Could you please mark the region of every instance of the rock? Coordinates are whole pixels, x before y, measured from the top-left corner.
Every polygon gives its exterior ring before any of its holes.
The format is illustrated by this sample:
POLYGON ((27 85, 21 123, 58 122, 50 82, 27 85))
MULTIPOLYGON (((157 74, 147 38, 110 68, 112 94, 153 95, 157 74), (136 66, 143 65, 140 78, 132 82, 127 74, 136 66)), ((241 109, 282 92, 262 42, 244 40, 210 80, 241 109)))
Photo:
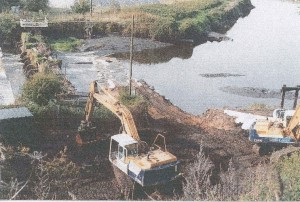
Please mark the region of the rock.
POLYGON ((207 36, 208 40, 211 41, 216 41, 220 42, 221 41, 225 41, 229 40, 233 41, 234 40, 229 37, 223 34, 222 34, 215 32, 209 32, 207 36))

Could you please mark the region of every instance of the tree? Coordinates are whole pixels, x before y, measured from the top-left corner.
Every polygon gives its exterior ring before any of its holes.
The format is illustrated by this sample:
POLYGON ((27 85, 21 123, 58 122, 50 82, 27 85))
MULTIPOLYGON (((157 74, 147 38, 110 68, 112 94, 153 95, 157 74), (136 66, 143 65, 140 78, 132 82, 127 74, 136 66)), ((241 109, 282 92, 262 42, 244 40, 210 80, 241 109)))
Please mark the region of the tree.
POLYGON ((49 6, 48 7, 49 3, 49 0, 21 0, 21 2, 23 9, 29 11, 33 12, 37 12, 41 10, 44 11, 48 10, 49 6))
POLYGON ((34 75, 31 79, 26 82, 23 87, 23 98, 24 98, 37 104, 43 106, 48 104, 50 100, 55 98, 56 94, 60 93, 62 90, 62 83, 60 79, 56 75, 52 74, 45 74, 39 73, 34 75))
POLYGON ((82 14, 86 14, 85 13, 90 11, 90 5, 89 0, 77 0, 71 8, 73 11, 73 12, 82 14))
POLYGON ((14 16, 12 16, 8 14, 2 14, 0 18, 0 43, 5 41, 8 42, 12 40, 13 40, 12 35, 17 25, 13 17, 14 16))
POLYGON ((10 10, 12 6, 19 6, 20 4, 20 0, 0 0, 0 13, 1 11, 10 10))

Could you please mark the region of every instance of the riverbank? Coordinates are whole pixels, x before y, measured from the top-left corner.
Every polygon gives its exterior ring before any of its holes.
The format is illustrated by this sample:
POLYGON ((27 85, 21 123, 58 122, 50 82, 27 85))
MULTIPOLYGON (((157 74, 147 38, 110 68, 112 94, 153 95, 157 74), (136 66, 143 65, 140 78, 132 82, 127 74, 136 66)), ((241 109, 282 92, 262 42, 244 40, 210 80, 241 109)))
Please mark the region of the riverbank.
POLYGON ((146 4, 142 6, 138 6, 126 7, 115 13, 112 17, 110 13, 103 13, 101 17, 93 19, 93 23, 89 22, 56 22, 50 23, 48 28, 43 31, 43 35, 53 38, 66 37, 70 36, 82 38, 84 37, 101 36, 112 33, 117 33, 123 36, 130 36, 131 32, 131 16, 135 15, 134 30, 135 37, 146 38, 166 42, 177 43, 181 41, 193 41, 198 44, 207 40, 209 32, 213 31, 220 32, 225 32, 236 22, 238 18, 248 15, 253 7, 250 0, 232 0, 228 1, 210 0, 200 1, 173 1, 169 4, 146 4))
MULTIPOLYGON (((131 16, 135 14, 135 24, 134 33, 136 37, 145 38, 159 41, 175 43, 183 41, 193 41, 198 44, 207 40, 209 31, 224 32, 227 30, 236 22, 238 18, 248 15, 253 7, 250 0, 232 0, 228 1, 212 0, 204 1, 185 1, 181 2, 173 1, 169 4, 147 4, 140 6, 125 7, 111 15, 111 11, 104 12, 100 16, 92 18, 92 22, 87 19, 73 19, 73 21, 57 21, 49 22, 49 27, 42 29, 42 35, 54 39, 58 39, 70 37, 85 38, 85 37, 102 36, 113 33, 117 33, 122 36, 130 36, 131 32, 131 16)), ((11 30, 0 30, 0 32, 7 33, 11 33, 8 35, 0 35, 1 47, 5 44, 6 48, 13 46, 17 46, 15 39, 20 37, 21 30, 23 30, 13 16, 1 14, 11 21, 4 22, 0 22, 0 26, 4 23, 10 23, 11 30)))

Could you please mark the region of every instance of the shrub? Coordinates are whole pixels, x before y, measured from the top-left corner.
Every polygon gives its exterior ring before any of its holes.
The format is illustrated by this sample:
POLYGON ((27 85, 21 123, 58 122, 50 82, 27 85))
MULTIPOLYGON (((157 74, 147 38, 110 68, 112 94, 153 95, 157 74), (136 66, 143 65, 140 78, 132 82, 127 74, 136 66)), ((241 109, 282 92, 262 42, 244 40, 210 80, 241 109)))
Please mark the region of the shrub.
POLYGON ((278 168, 282 183, 283 187, 283 193, 282 200, 293 201, 299 201, 300 199, 300 172, 299 168, 300 164, 300 158, 299 153, 295 153, 288 157, 284 158, 283 160, 278 163, 277 168, 278 168))
POLYGON ((2 44, 4 41, 8 41, 12 40, 12 36, 17 26, 16 22, 13 17, 12 15, 5 14, 1 14, 0 19, 0 40, 2 44))
POLYGON ((23 95, 22 95, 25 100, 28 100, 43 106, 48 104, 50 100, 55 98, 57 94, 61 92, 62 88, 62 84, 61 79, 57 76, 53 74, 46 74, 38 73, 33 76, 30 80, 27 80, 23 87, 23 95))
POLYGON ((209 200, 208 197, 208 191, 212 189, 212 185, 210 181, 210 179, 212 175, 212 170, 214 166, 210 159, 205 156, 202 147, 200 147, 200 151, 199 152, 196 156, 196 160, 189 166, 186 172, 185 180, 186 182, 183 187, 183 196, 182 200, 197 201, 209 200))
POLYGON ((245 193, 241 194, 240 199, 250 201, 273 201, 277 200, 276 201, 280 200, 281 190, 280 182, 278 173, 275 167, 271 165, 263 164, 261 164, 256 167, 246 171, 248 173, 246 177, 243 181, 244 192, 245 193))
POLYGON ((73 12, 77 13, 84 14, 90 10, 90 4, 88 0, 77 0, 71 8, 73 12))
MULTIPOLYGON (((74 185, 79 176, 80 172, 80 168, 70 161, 63 157, 55 158, 51 161, 40 160, 37 165, 35 169, 35 179, 33 180, 33 184, 32 188, 33 192, 39 200, 52 199, 60 200, 65 199, 72 199, 70 196, 70 191, 74 185)), ((64 156, 63 152, 60 153, 64 156)))

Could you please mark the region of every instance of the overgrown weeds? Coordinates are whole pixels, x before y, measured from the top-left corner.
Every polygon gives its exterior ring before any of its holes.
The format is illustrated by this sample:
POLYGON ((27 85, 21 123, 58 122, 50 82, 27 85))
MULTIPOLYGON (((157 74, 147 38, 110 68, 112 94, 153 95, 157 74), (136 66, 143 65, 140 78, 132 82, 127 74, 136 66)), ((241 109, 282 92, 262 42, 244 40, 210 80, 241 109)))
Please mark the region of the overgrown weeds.
POLYGON ((51 48, 57 51, 70 51, 72 52, 76 50, 78 46, 79 46, 84 42, 81 40, 73 37, 69 37, 69 38, 60 39, 56 40, 50 40, 50 44, 51 48))

